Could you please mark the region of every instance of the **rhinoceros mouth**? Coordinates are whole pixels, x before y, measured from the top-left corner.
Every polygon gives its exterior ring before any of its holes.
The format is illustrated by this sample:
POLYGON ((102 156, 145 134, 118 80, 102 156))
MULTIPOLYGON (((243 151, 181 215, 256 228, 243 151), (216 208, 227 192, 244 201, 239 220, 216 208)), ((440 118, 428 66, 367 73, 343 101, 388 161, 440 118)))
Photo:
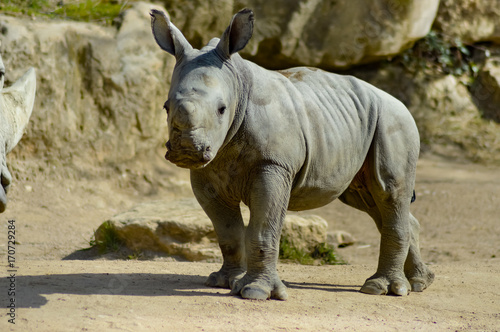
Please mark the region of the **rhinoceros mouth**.
POLYGON ((203 151, 199 151, 187 149, 172 149, 171 145, 167 141, 166 148, 167 146, 167 151, 164 158, 179 167, 191 169, 196 169, 204 167, 211 162, 213 158, 210 149, 203 151))

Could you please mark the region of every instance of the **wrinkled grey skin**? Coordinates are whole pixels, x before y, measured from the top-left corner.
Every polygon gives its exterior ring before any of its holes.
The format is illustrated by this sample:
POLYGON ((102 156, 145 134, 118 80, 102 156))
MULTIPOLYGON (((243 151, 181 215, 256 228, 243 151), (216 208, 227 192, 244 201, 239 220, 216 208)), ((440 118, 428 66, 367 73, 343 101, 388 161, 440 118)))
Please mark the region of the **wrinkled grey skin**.
POLYGON ((3 89, 5 72, 5 68, 0 55, 0 176, 1 180, 0 195, 0 213, 5 211, 7 203, 7 198, 6 196, 12 177, 8 169, 6 159, 6 154, 10 152, 20 140, 29 121, 33 107, 36 88, 36 77, 35 70, 31 68, 13 85, 9 88, 3 89))
POLYGON ((231 293, 250 299, 287 299, 286 288, 278 276, 276 267, 281 229, 287 209, 296 211, 321 207, 338 198, 344 203, 366 212, 374 219, 381 234, 380 256, 376 273, 366 280, 360 291, 367 293, 407 295, 410 290, 422 291, 433 282, 433 274, 421 261, 418 242, 419 224, 409 211, 414 185, 416 165, 419 152, 419 136, 414 120, 403 104, 384 92, 356 78, 336 75, 312 68, 295 68, 278 72, 266 70, 243 59, 236 53, 246 45, 252 34, 254 14, 249 10, 243 10, 235 15, 220 40, 214 39, 201 50, 193 49, 181 33, 161 11, 151 12, 153 34, 160 47, 176 57, 177 63, 173 73, 171 86, 165 106, 168 114, 169 137, 166 158, 178 166, 190 169, 192 186, 195 196, 213 223, 224 259, 223 267, 209 276, 206 285, 231 288, 231 293), (250 222, 245 230, 239 206, 241 201, 250 208, 250 222))

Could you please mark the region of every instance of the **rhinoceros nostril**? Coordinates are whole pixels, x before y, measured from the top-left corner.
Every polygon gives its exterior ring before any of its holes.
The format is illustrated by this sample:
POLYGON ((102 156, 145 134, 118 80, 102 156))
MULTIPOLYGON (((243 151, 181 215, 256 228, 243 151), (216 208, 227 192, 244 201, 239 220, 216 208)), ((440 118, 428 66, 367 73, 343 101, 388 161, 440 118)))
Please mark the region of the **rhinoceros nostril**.
POLYGON ((206 152, 211 152, 211 150, 212 150, 210 146, 207 146, 205 149, 206 152))

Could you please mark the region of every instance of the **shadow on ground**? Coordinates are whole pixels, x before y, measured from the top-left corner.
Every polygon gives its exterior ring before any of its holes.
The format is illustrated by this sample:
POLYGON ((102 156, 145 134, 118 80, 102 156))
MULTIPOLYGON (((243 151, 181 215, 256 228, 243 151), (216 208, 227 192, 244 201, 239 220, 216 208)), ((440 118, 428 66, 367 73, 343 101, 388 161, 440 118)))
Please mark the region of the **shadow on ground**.
MULTIPOLYGON (((99 300, 112 302, 118 299, 114 296, 146 296, 150 297, 169 296, 199 297, 203 296, 222 297, 229 296, 229 290, 220 288, 210 288, 204 285, 207 276, 174 274, 124 273, 78 273, 74 274, 61 274, 26 276, 16 276, 16 303, 18 308, 40 308, 48 303, 48 299, 43 295, 56 294, 62 294, 59 300, 64 301, 65 295, 102 295, 99 300)), ((355 285, 347 285, 285 282, 287 287, 302 290, 312 290, 330 292, 357 292, 361 286, 355 285)), ((6 284, 9 280, 3 277, 0 284, 6 284)), ((7 289, 7 285, 3 285, 1 289, 7 289)))
MULTIPOLYGON (((39 308, 47 304, 48 300, 43 296, 50 294, 91 295, 101 295, 111 301, 114 296, 228 296, 229 291, 222 289, 218 292, 206 292, 209 288, 203 285, 207 276, 198 276, 174 274, 110 273, 81 273, 77 274, 63 274, 28 276, 16 276, 16 303, 19 308, 39 308)), ((7 278, 3 278, 2 283, 7 282, 7 278)), ((3 285, 1 289, 6 289, 3 285)))
POLYGON ((303 290, 310 290, 332 292, 351 292, 358 293, 360 288, 363 286, 359 285, 344 285, 332 284, 310 283, 305 282, 301 283, 283 281, 288 288, 303 290))

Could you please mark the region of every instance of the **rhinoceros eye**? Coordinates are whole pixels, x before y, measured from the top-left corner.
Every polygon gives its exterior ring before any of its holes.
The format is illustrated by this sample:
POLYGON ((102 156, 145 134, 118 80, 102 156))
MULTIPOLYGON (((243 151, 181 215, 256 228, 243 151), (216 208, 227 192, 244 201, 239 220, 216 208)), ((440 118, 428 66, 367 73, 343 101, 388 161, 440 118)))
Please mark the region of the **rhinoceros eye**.
POLYGON ((169 114, 169 108, 168 103, 169 105, 169 100, 168 100, 164 103, 163 107, 166 111, 167 115, 169 114))
POLYGON ((226 108, 225 106, 221 106, 218 110, 218 112, 221 116, 222 115, 225 113, 226 109, 226 108))

